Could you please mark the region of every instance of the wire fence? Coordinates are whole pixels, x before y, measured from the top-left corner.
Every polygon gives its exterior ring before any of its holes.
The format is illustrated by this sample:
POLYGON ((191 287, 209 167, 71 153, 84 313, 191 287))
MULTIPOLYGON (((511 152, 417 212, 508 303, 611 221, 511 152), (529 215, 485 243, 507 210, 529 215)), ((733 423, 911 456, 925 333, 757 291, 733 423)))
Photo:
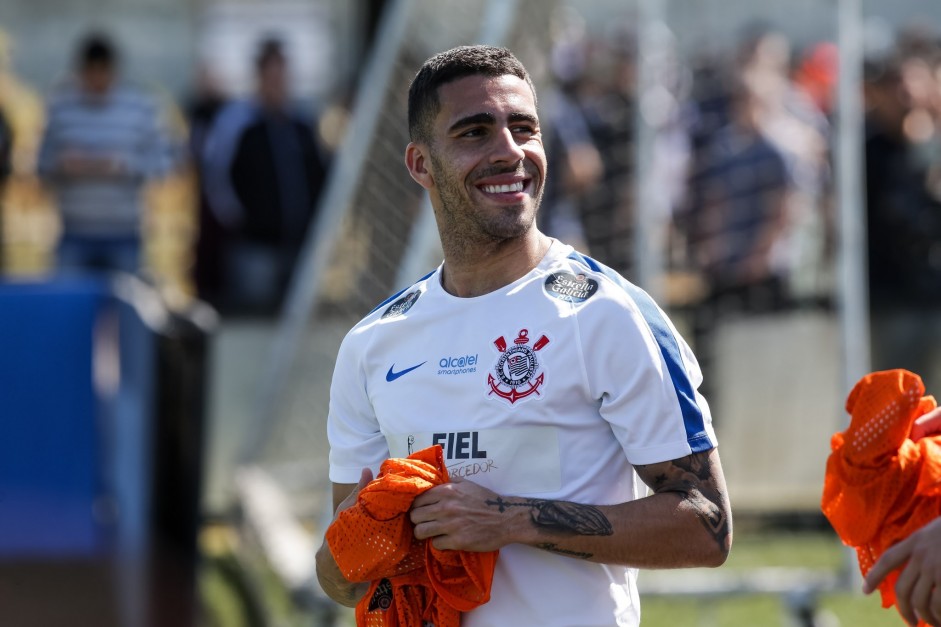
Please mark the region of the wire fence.
MULTIPOLYGON (((318 509, 325 489, 325 418, 333 358, 345 331, 374 306, 418 276, 402 277, 403 265, 427 272, 440 260, 434 248, 416 245, 429 220, 421 189, 407 176, 402 163, 407 87, 420 62, 439 49, 488 37, 488 18, 505 30, 502 43, 514 49, 537 79, 551 173, 541 218, 544 230, 574 244, 656 293, 681 324, 703 363, 720 435, 731 442, 725 457, 731 481, 755 509, 811 507, 819 483, 818 468, 827 451, 828 434, 837 426, 840 387, 836 320, 833 310, 832 189, 829 146, 834 142, 824 103, 814 103, 794 78, 787 34, 768 28, 750 28, 724 51, 686 52, 677 44, 681 37, 667 12, 646 15, 624 8, 590 20, 565 6, 553 12, 545 3, 513 2, 511 12, 487 2, 455 4, 412 2, 394 6, 408 16, 391 48, 380 105, 356 167, 336 175, 347 181, 344 196, 330 198, 337 221, 321 224, 321 264, 314 282, 295 283, 295 293, 317 288, 294 317, 305 317, 303 327, 274 359, 280 371, 275 400, 264 405, 264 428, 256 432, 247 456, 277 475, 305 516, 318 509), (812 365, 794 369, 802 351, 811 346, 833 348, 812 365), (762 444, 781 440, 778 463, 762 463, 762 444), (652 270, 641 271, 651 254, 659 260, 652 270), (643 47, 645 63, 638 63, 638 45, 643 47), (769 484, 781 488, 765 499, 769 484), (736 459, 736 450, 756 451, 736 459)), ((833 8, 806 1, 799 9, 832 20, 833 8)))
MULTIPOLYGON (((845 136, 861 144, 862 126, 847 128, 846 91, 838 91, 837 58, 851 62, 854 42, 870 59, 893 57, 898 48, 886 48, 860 3, 796 0, 783 12, 775 5, 749 5, 736 15, 722 2, 656 2, 577 4, 538 1, 445 3, 420 0, 390 4, 370 67, 365 68, 350 133, 324 199, 316 233, 312 234, 270 359, 269 377, 241 462, 263 470, 287 497, 285 506, 308 529, 321 529, 328 506, 326 415, 334 357, 345 332, 377 304, 440 262, 433 223, 421 189, 408 177, 403 164, 407 87, 423 59, 453 45, 483 41, 513 48, 532 74, 540 90, 540 111, 551 168, 540 219, 542 229, 606 263, 655 295, 689 340, 703 367, 733 504, 738 513, 763 515, 798 512, 819 515, 819 497, 831 433, 843 427, 842 403, 849 374, 870 367, 846 348, 846 307, 866 307, 865 300, 848 301, 847 275, 838 273, 850 238, 845 225, 865 224, 860 171, 843 180, 839 166, 861 156, 846 153, 845 136), (856 187, 856 206, 841 214, 847 188, 856 187), (865 40, 846 42, 846 19, 865 40)), ((852 257, 857 278, 866 258, 852 257)), ((854 342, 869 343, 856 326, 854 342)))

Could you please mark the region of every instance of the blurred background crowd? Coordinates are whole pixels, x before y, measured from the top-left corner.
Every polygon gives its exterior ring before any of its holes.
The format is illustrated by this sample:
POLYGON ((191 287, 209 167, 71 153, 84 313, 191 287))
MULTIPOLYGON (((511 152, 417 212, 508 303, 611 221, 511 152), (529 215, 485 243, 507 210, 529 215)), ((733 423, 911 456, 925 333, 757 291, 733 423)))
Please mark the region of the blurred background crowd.
MULTIPOLYGON (((89 23, 46 49, 42 63, 31 60, 31 32, 64 27, 25 8, 4 10, 13 22, 27 23, 26 38, 8 27, 0 41, 0 156, 3 273, 9 278, 34 277, 76 268, 115 268, 144 273, 176 304, 198 297, 231 315, 274 315, 278 310, 355 98, 356 69, 366 57, 383 2, 352 3, 354 8, 298 1, 263 10, 241 3, 201 6, 199 42, 188 41, 186 55, 135 47, 140 26, 117 20, 111 29, 89 23), (189 67, 175 64, 188 55, 189 67)), ((656 86, 638 98, 637 37, 630 8, 612 16, 610 7, 569 2, 556 11, 542 77, 546 141, 554 167, 541 216, 543 228, 632 277, 637 256, 637 172, 657 178, 659 222, 670 304, 697 305, 695 329, 703 342, 715 315, 832 305, 834 297, 833 123, 838 59, 834 30, 821 37, 791 33, 760 13, 730 26, 723 45, 667 41, 658 53, 656 86), (638 164, 638 111, 657 130, 645 164, 638 164)), ((886 331, 874 336, 877 361, 905 362, 937 381, 937 360, 921 355, 932 344, 916 337, 938 302, 941 173, 939 133, 941 57, 935 23, 891 14, 869 16, 865 31, 865 185, 869 283, 874 321, 886 331)))
MULTIPOLYGON (((745 512, 816 512, 828 435, 840 426, 841 370, 908 368, 924 377, 929 393, 941 387, 941 10, 922 2, 856 2, 862 59, 858 84, 840 93, 839 2, 725 1, 686 3, 667 0, 520 2, 507 42, 528 66, 540 90, 540 113, 551 172, 539 218, 544 231, 573 245, 650 290, 683 330, 703 367, 720 437, 734 502, 745 512), (836 147, 842 109, 838 93, 860 97, 858 221, 864 235, 862 261, 871 363, 840 362, 841 245, 836 147)), ((314 311, 349 314, 336 325, 340 334, 369 307, 419 275, 399 277, 411 250, 429 246, 416 236, 421 207, 400 163, 405 119, 397 116, 412 73, 427 55, 465 41, 453 38, 454 24, 484 11, 446 2, 423 11, 441 27, 424 28, 392 72, 390 93, 371 103, 367 68, 379 64, 381 34, 405 3, 377 0, 194 1, 88 0, 76 3, 5 3, 0 12, 0 285, 42 284, 71 276, 127 272, 154 287, 165 307, 180 313, 205 302, 220 315, 220 346, 209 368, 256 368, 232 375, 214 373, 204 511, 218 516, 232 501, 233 451, 245 437, 259 437, 253 405, 263 351, 299 284, 313 242, 335 246, 314 311), (385 151, 394 157, 351 183, 350 163, 385 151), (366 142, 354 141, 365 120, 378 127, 366 142), (354 206, 339 218, 327 201, 339 199, 354 206), (339 196, 345 184, 363 195, 339 196), (381 111, 368 120, 362 112, 375 106, 381 111)), ((322 397, 298 401, 293 391, 273 445, 265 453, 282 461, 316 457, 322 486, 322 397)), ((322 391, 333 355, 332 338, 317 345, 319 364, 296 368, 285 384, 322 391)), ((307 523, 321 512, 298 498, 307 523)))

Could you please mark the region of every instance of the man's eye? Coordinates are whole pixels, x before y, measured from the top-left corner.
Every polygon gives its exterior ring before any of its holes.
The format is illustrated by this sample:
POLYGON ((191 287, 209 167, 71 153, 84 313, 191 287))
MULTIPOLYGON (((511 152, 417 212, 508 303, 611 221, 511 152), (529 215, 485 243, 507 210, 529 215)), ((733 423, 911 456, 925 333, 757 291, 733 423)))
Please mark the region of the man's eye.
POLYGON ((476 128, 474 129, 470 129, 466 131, 461 134, 462 137, 477 137, 482 136, 484 132, 483 129, 476 128))

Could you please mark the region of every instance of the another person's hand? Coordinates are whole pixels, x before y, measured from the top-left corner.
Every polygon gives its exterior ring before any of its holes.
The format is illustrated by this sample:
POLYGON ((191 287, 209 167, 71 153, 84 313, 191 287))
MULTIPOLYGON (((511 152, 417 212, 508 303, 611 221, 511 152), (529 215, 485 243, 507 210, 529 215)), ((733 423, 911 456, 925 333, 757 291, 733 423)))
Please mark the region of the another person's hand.
POLYGON ((935 627, 941 627, 941 516, 889 549, 881 556, 866 576, 863 589, 866 594, 870 594, 890 572, 904 565, 895 587, 898 609, 907 622, 914 626, 920 619, 935 627))
POLYGON ((941 407, 939 407, 923 415, 914 421, 911 431, 911 439, 916 441, 924 437, 934 435, 941 435, 941 407))

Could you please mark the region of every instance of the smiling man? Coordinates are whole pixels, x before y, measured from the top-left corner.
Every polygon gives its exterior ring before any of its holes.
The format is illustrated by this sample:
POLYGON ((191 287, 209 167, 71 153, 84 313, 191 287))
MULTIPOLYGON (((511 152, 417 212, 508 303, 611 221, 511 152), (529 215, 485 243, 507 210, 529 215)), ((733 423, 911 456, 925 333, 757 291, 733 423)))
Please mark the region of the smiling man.
MULTIPOLYGON (((330 469, 337 512, 351 506, 385 458, 405 456, 433 444, 441 444, 452 481, 432 488, 415 498, 409 513, 415 536, 442 550, 499 551, 490 602, 462 615, 462 626, 539 625, 553 627, 583 627, 640 624, 637 569, 721 565, 733 541, 731 514, 708 405, 696 390, 702 379, 696 359, 664 313, 647 294, 605 266, 538 231, 535 220, 548 172, 533 83, 522 64, 505 48, 464 45, 428 59, 412 82, 409 97, 410 142, 404 153, 408 172, 431 196, 445 261, 433 272, 379 306, 348 333, 338 355, 329 409, 330 469)), ((318 576, 326 593, 350 607, 361 600, 368 586, 344 579, 326 541, 318 553, 318 576)))

